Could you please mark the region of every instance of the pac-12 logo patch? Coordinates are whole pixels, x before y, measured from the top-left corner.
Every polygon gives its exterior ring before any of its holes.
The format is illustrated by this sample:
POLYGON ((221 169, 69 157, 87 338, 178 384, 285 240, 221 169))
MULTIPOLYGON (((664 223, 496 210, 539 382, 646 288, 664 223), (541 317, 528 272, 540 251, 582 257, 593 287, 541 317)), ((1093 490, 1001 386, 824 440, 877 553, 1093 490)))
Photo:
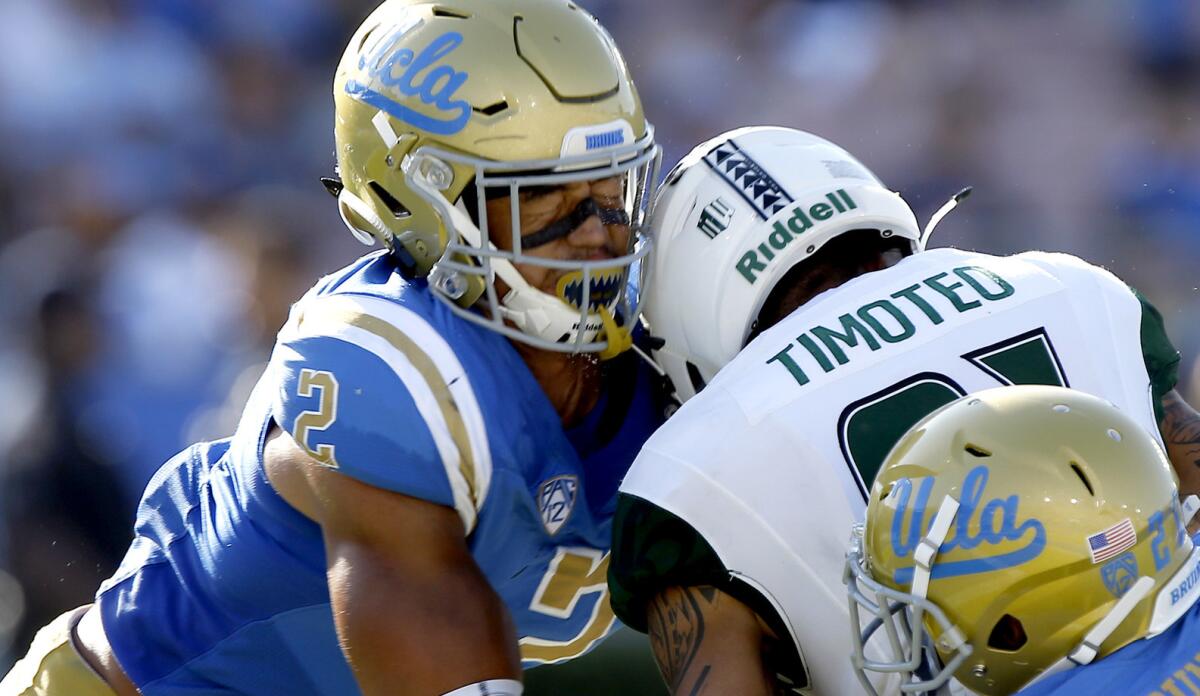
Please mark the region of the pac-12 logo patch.
POLYGON ((554 535, 569 519, 573 511, 577 497, 579 482, 578 477, 574 475, 564 475, 551 478, 545 481, 539 486, 537 494, 538 505, 544 527, 550 535, 554 535))
POLYGON ((1131 588, 1138 578, 1138 566, 1136 558, 1132 553, 1126 552, 1112 560, 1101 568, 1102 579, 1107 589, 1116 597, 1120 598, 1131 588))

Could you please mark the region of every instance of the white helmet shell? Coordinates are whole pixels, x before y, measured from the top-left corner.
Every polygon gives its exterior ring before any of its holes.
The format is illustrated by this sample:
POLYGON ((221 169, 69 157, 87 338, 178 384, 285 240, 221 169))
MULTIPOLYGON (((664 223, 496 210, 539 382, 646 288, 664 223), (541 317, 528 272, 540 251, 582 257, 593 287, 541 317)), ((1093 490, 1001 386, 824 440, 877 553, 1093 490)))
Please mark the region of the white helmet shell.
POLYGON ((730 131, 698 146, 674 168, 659 191, 652 214, 653 246, 649 259, 644 312, 653 334, 666 342, 655 355, 672 380, 681 401, 695 395, 696 377, 706 383, 741 350, 769 293, 787 271, 816 252, 828 241, 851 230, 876 229, 883 235, 909 239, 916 253, 924 244, 914 213, 898 194, 887 189, 873 173, 843 148, 810 133, 782 127, 751 127, 730 131))

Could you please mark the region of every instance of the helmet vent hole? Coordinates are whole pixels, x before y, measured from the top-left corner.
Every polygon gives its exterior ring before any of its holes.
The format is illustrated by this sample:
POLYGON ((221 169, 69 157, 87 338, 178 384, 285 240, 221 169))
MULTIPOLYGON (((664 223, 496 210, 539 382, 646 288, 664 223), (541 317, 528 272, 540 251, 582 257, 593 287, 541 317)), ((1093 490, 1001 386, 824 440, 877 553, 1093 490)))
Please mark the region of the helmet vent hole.
POLYGON ((473 108, 473 110, 485 116, 492 116, 502 112, 508 109, 509 105, 506 100, 502 100, 487 106, 479 108, 473 108))
POLYGON ((462 11, 442 6, 435 6, 432 11, 433 16, 438 17, 442 17, 458 19, 468 19, 471 15, 462 11))
POLYGON ((363 51, 371 37, 372 37, 378 28, 378 25, 372 27, 364 33, 358 47, 358 52, 361 53, 363 51))
POLYGON ((377 181, 372 181, 368 183, 370 189, 396 219, 403 219, 411 216, 411 211, 408 209, 387 191, 377 181))
POLYGON ((967 444, 964 448, 965 451, 975 457, 980 458, 984 458, 992 456, 992 452, 973 444, 967 444))
POLYGON ((1080 466, 1075 462, 1071 462, 1070 467, 1079 478, 1088 491, 1089 495, 1095 496, 1093 487, 1080 466))
POLYGON ((989 648, 1009 652, 1015 652, 1024 646, 1028 640, 1021 621, 1009 614, 1005 614, 997 622, 991 632, 987 644, 989 648))

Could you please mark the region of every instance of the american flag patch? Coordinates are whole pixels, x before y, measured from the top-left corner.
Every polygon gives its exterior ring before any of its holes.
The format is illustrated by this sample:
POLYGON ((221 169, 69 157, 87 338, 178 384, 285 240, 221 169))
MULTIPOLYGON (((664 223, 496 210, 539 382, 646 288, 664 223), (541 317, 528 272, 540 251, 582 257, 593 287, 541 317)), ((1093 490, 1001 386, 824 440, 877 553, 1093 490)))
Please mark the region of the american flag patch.
POLYGON ((1107 529, 1087 537, 1087 543, 1093 564, 1101 563, 1114 557, 1134 546, 1137 541, 1136 532, 1129 518, 1107 529))

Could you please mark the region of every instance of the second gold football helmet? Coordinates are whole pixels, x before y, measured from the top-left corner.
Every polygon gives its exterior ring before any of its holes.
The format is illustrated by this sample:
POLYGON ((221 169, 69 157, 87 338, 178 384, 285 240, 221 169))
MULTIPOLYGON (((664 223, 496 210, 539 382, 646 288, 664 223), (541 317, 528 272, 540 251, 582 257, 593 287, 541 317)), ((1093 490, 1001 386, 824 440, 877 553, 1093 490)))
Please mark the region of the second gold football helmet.
POLYGON ((1060 387, 1020 386, 981 391, 948 405, 915 426, 894 448, 872 486, 864 530, 860 527, 846 567, 851 609, 857 639, 852 662, 861 675, 865 671, 902 673, 907 693, 932 691, 953 677, 980 694, 1011 694, 1042 676, 1105 656, 1131 642, 1164 631, 1200 597, 1200 584, 1187 579, 1200 570, 1200 556, 1186 532, 1187 517, 1179 500, 1174 471, 1155 438, 1124 413, 1099 398, 1060 387), (891 659, 868 659, 881 650, 891 659), (870 622, 859 636, 860 618, 870 622))

